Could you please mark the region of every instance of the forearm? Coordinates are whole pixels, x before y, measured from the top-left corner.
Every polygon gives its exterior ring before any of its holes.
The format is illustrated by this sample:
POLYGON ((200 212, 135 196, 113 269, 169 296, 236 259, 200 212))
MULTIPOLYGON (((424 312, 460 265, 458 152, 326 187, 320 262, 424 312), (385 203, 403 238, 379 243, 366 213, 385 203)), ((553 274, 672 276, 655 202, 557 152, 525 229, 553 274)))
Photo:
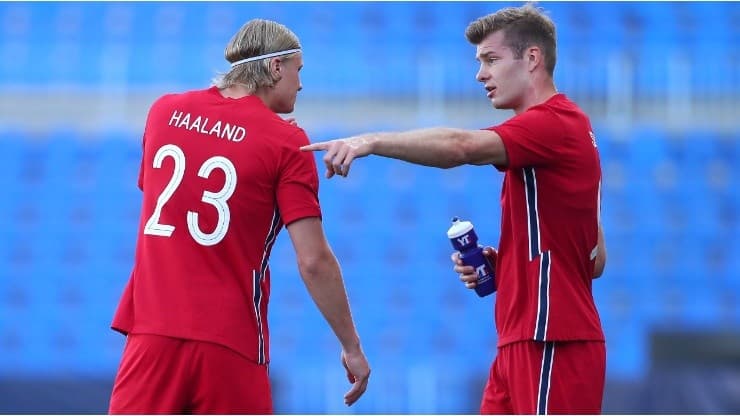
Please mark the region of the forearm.
POLYGON ((333 254, 328 254, 322 259, 317 259, 307 264, 299 265, 300 271, 307 289, 313 300, 336 335, 345 351, 351 351, 359 348, 360 342, 351 314, 346 292, 339 266, 333 254))
POLYGON ((376 155, 402 160, 416 164, 442 168, 450 168, 467 163, 464 142, 467 131, 456 129, 438 127, 433 128, 414 130, 403 132, 371 133, 363 136, 369 141, 371 152, 376 155))

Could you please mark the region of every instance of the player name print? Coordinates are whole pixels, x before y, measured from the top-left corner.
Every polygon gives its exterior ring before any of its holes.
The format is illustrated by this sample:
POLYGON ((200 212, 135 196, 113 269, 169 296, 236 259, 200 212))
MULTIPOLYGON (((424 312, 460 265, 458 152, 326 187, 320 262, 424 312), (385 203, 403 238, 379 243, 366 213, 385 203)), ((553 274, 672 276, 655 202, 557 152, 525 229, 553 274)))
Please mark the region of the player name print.
POLYGON ((207 117, 199 115, 194 117, 189 113, 185 113, 182 111, 174 110, 168 124, 170 126, 198 132, 204 134, 214 136, 236 142, 242 141, 246 135, 246 130, 244 127, 224 122, 220 120, 212 121, 207 117))

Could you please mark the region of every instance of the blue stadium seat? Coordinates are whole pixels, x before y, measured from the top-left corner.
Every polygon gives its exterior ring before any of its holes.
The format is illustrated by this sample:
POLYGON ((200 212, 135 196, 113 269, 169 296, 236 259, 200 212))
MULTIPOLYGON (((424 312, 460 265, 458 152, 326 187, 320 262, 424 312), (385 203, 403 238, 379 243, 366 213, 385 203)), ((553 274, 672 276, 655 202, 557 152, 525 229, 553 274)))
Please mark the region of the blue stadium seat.
POLYGON ((602 322, 608 347, 607 356, 607 374, 614 379, 623 380, 640 380, 647 374, 648 366, 647 335, 647 329, 638 319, 629 319, 624 321, 618 320, 602 322))
MULTIPOLYGON (((437 82, 445 98, 466 99, 482 92, 474 78, 473 48, 462 35, 468 22, 509 3, 335 3, 324 6, 292 3, 89 3, 9 3, 0 5, 0 87, 15 93, 26 86, 62 83, 84 91, 104 90, 109 84, 139 91, 163 86, 204 87, 216 71, 227 69, 222 50, 235 30, 252 17, 275 19, 289 25, 304 42, 304 92, 326 97, 415 97, 437 82)), ((141 128, 86 133, 65 125, 43 134, 3 124, 0 128, 0 180, 7 197, 0 199, 0 373, 29 375, 113 373, 124 341, 107 327, 132 267, 142 197, 137 185, 141 154, 141 128)), ((371 157, 355 165, 350 179, 322 183, 321 198, 327 235, 342 266, 356 321, 369 355, 383 358, 375 373, 386 374, 383 393, 354 411, 393 413, 414 403, 404 367, 412 374, 431 374, 427 382, 445 391, 461 391, 469 374, 486 369, 495 350, 492 297, 481 299, 460 284, 449 263, 451 248, 445 234, 453 215, 472 220, 483 244, 499 244, 500 174, 485 166, 439 170, 371 157)), ((733 328, 740 322, 740 216, 740 188, 734 182, 740 175, 740 135, 702 127, 667 130, 663 125, 635 123, 621 132, 595 121, 603 172, 603 216, 610 256, 604 276, 592 284, 608 341, 608 378, 639 379, 648 367, 646 344, 649 331, 662 326, 733 328)), ((559 49, 557 85, 571 95, 597 100, 605 99, 611 54, 634 57, 636 100, 664 101, 673 58, 688 50, 708 62, 732 60, 739 35, 735 3, 543 3, 558 23, 559 49), (584 63, 597 53, 607 59, 584 63)), ((299 276, 287 232, 272 251, 273 307, 270 316, 275 357, 303 356, 304 364, 297 369, 273 366, 292 375, 326 370, 312 368, 310 362, 334 362, 338 344, 310 299, 299 276)), ((739 85, 735 74, 722 65, 692 66, 687 89, 703 100, 735 96, 739 85)), ((325 382, 289 390, 291 410, 324 412, 325 382)), ((427 410, 460 413, 462 395, 441 395, 427 410)), ((310 134, 313 141, 343 136, 349 132, 320 130, 310 134)), ((394 120, 376 129, 393 129, 394 120)))

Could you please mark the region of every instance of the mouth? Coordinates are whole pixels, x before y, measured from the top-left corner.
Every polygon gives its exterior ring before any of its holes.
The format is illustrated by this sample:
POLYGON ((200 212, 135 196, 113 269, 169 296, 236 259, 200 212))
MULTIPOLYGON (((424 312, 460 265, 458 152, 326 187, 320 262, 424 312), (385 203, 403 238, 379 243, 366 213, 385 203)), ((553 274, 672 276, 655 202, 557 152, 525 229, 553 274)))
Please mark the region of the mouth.
POLYGON ((495 96, 496 87, 492 87, 486 86, 485 88, 487 92, 487 96, 489 99, 493 97, 494 94, 495 96))

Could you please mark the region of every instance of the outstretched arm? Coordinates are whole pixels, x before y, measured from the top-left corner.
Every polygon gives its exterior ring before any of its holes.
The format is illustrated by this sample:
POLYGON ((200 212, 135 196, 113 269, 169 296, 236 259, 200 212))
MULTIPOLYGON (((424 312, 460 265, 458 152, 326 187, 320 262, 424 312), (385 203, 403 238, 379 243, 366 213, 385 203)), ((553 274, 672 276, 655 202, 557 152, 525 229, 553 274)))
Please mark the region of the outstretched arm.
POLYGON ((370 372, 369 365, 361 347, 360 340, 353 321, 339 265, 326 240, 321 220, 317 217, 308 217, 293 222, 287 226, 297 256, 299 271, 312 298, 338 338, 342 346, 342 363, 347 371, 347 376, 353 387, 345 396, 345 404, 350 405, 359 399, 366 389, 370 372))
POLYGON ((369 133, 348 138, 316 143, 301 147, 302 151, 312 151, 325 150, 324 161, 327 168, 326 176, 330 178, 335 175, 347 176, 352 162, 356 159, 372 154, 401 160, 416 164, 442 168, 449 168, 466 164, 482 165, 487 164, 506 165, 508 160, 502 140, 496 132, 488 130, 471 130, 438 127, 402 132, 369 133))

